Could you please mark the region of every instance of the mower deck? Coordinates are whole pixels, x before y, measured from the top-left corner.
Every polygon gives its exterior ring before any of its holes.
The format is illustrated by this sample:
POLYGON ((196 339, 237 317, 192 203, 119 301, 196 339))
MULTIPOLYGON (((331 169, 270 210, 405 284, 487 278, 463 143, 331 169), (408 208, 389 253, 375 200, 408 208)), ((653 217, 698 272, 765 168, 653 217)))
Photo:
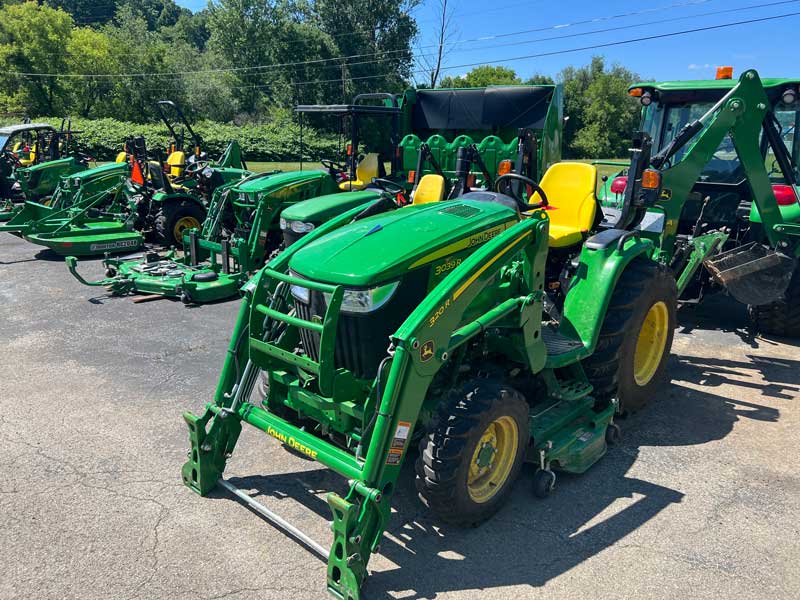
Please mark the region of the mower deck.
POLYGON ((87 281, 77 273, 77 261, 67 258, 67 265, 71 273, 84 285, 105 287, 114 294, 123 295, 132 293, 143 294, 151 294, 180 299, 186 303, 203 303, 219 301, 236 295, 241 284, 241 274, 237 272, 231 273, 224 273, 220 265, 202 264, 194 266, 188 265, 181 259, 174 259, 171 253, 163 257, 156 254, 135 257, 127 257, 121 260, 107 259, 104 263, 108 277, 95 281, 87 281))

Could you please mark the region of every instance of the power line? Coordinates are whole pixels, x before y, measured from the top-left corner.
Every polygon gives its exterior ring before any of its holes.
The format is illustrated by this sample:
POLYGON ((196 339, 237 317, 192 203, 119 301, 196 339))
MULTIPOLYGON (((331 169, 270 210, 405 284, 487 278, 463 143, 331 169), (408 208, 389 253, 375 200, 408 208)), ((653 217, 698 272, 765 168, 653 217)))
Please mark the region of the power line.
MULTIPOLYGON (((496 48, 521 45, 583 36, 648 26, 653 24, 684 20, 691 18, 728 13, 792 3, 800 2, 800 0, 785 0, 778 2, 766 3, 733 9, 729 9, 673 18, 656 22, 649 22, 602 29, 579 33, 569 34, 561 36, 553 36, 518 42, 495 45, 472 49, 472 51, 484 51, 496 48)), ((324 83, 357 80, 358 76, 335 79, 320 79, 314 80, 309 83, 324 83)), ((389 60, 388 57, 374 60, 351 63, 346 66, 354 66, 379 63, 389 60)), ((254 83, 231 87, 231 89, 251 89, 255 86, 271 87, 271 84, 261 84, 254 83)), ((413 59, 417 66, 422 67, 418 54, 413 59)), ((164 88, 163 83, 159 88, 149 88, 154 92, 164 88)), ((253 78, 260 74, 252 73, 245 76, 253 78)), ((410 73, 425 73, 427 69, 420 71, 413 71, 410 73)), ((338 69, 340 65, 324 65, 338 69)), ((186 72, 181 75, 195 74, 198 72, 186 72)), ((298 85, 306 85, 310 82, 299 82, 298 85)), ((377 77, 386 77, 391 74, 373 76, 377 77)), ((175 89, 180 89, 176 84, 175 89)))
MULTIPOLYGON (((123 78, 166 77, 189 74, 209 74, 225 72, 233 72, 238 73, 250 71, 263 70, 310 64, 317 64, 331 62, 339 62, 353 58, 360 58, 385 54, 399 54, 409 50, 403 49, 391 51, 356 54, 345 56, 256 66, 204 69, 195 71, 175 72, 130 73, 102 74, 66 74, 19 72, 9 72, 8 75, 35 77, 92 78, 123 78)), ((551 30, 557 30, 597 22, 601 22, 678 8, 709 3, 717 0, 690 0, 664 6, 613 15, 602 16, 566 24, 560 24, 493 35, 452 42, 448 45, 464 44, 474 42, 481 42, 497 38, 507 37, 551 30)), ((782 0, 784 1, 770 3, 762 6, 770 6, 797 2, 799 0, 782 0)), ((419 48, 438 48, 438 44, 429 44, 419 48)), ((348 33, 341 36, 354 34, 348 33)), ((742 10, 749 8, 745 6, 742 10)))

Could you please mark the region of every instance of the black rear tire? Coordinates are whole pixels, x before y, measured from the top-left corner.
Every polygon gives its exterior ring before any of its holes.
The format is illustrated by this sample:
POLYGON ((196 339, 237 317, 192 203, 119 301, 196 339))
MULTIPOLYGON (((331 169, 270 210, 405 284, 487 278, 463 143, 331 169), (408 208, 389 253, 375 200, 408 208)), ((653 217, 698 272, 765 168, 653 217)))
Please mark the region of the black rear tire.
POLYGON ((473 380, 458 391, 453 391, 442 405, 436 422, 420 442, 420 454, 415 466, 417 491, 422 502, 434 512, 442 521, 459 526, 474 526, 490 518, 506 501, 521 468, 529 439, 528 404, 520 394, 508 386, 487 380, 473 380), (491 460, 498 460, 498 482, 489 482, 490 495, 477 501, 473 496, 475 488, 469 485, 470 468, 484 434, 500 418, 511 433, 508 439, 512 444, 505 452, 498 451, 491 460), (516 434, 516 447, 512 446, 516 434), (503 453, 508 460, 502 461, 503 453))
POLYGON ((749 306, 748 311, 751 321, 757 331, 770 335, 795 338, 800 337, 800 268, 797 268, 782 300, 760 306, 749 306))
POLYGON ((201 228, 206 216, 206 211, 198 204, 190 200, 166 200, 161 206, 154 222, 155 233, 159 242, 165 245, 179 247, 183 245, 181 223, 191 224, 189 226, 201 228))
POLYGON ((604 320, 595 352, 583 362, 586 373, 595 390, 595 396, 602 401, 615 397, 619 398, 619 411, 624 414, 636 412, 643 407, 656 391, 664 376, 676 325, 677 295, 676 283, 668 268, 643 257, 633 260, 624 271, 615 288, 604 320), (647 381, 636 381, 634 362, 637 343, 648 313, 660 301, 666 305, 668 321, 664 349, 657 367, 647 381))

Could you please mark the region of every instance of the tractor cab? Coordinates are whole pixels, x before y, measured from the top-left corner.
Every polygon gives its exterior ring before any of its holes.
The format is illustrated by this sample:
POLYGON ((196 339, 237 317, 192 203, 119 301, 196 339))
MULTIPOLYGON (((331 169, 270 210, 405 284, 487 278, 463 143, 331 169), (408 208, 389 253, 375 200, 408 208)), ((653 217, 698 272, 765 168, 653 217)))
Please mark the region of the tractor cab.
POLYGON ((299 116, 301 133, 300 143, 302 160, 302 136, 304 120, 311 120, 316 123, 320 116, 335 117, 338 121, 338 128, 340 133, 339 154, 337 160, 323 158, 322 163, 341 191, 360 191, 371 185, 373 179, 387 177, 385 162, 391 162, 391 174, 396 173, 398 168, 398 157, 396 151, 400 110, 396 95, 385 93, 372 93, 356 95, 351 104, 329 105, 298 105, 295 109, 299 116), (375 117, 390 120, 390 134, 387 140, 364 139, 376 127, 375 117), (362 146, 376 146, 376 151, 362 152, 362 146), (346 144, 342 149, 342 141, 347 130, 350 135, 346 144))
POLYGON ((615 196, 635 205, 641 217, 640 235, 653 241, 658 258, 669 265, 675 275, 682 302, 697 303, 709 292, 723 290, 747 306, 755 324, 763 331, 787 335, 800 335, 793 312, 800 293, 800 244, 797 233, 800 220, 798 156, 800 149, 794 132, 800 119, 800 79, 761 79, 754 70, 746 71, 736 80, 732 79, 730 68, 720 69, 717 80, 649 83, 635 84, 628 92, 642 103, 641 131, 634 145, 634 165, 614 179, 615 196))
POLYGON ((51 196, 57 188, 61 177, 87 169, 90 158, 77 152, 74 142, 77 132, 72 129, 70 120, 64 118, 59 131, 45 123, 28 123, 4 128, 0 128, 0 221, 8 221, 21 207, 21 203, 26 200, 41 201, 51 196))

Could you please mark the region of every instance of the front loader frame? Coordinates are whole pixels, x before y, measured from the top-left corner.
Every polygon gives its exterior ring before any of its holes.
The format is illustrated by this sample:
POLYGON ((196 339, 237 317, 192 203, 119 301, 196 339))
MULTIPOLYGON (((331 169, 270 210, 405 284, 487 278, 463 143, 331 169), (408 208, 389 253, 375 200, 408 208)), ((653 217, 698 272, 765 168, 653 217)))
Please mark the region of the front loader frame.
MULTIPOLYGON (((390 502, 428 388, 435 375, 459 349, 490 326, 501 326, 518 331, 526 342, 521 353, 533 373, 544 370, 547 352, 541 334, 543 268, 546 257, 548 220, 540 212, 510 228, 475 251, 428 295, 392 336, 387 368, 380 369, 362 409, 347 402, 355 396, 350 373, 332 369, 333 336, 343 287, 311 282, 286 274, 289 257, 300 247, 357 215, 358 208, 321 227, 275 260, 245 286, 245 296, 215 397, 201 417, 184 414, 190 431, 191 449, 182 473, 185 484, 204 496, 217 485, 240 434, 243 421, 316 460, 349 479, 349 491, 343 498, 333 492, 327 496, 333 515, 334 540, 328 560, 328 589, 339 599, 358 600, 370 554, 376 552, 390 514, 390 502), (317 376, 322 410, 349 412, 355 421, 375 423, 362 428, 359 446, 352 452, 290 423, 268 409, 251 403, 249 397, 261 369, 272 371, 279 368, 290 377, 317 376), (332 294, 328 312, 321 324, 303 320, 283 310, 289 284, 317 289, 332 294), (284 327, 312 329, 323 335, 321 361, 293 354, 273 334, 284 327), (505 287, 507 298, 482 314, 463 322, 465 311, 481 290, 503 278, 512 263, 517 264, 515 280, 505 287)), ((610 422, 614 406, 597 418, 610 422)))

